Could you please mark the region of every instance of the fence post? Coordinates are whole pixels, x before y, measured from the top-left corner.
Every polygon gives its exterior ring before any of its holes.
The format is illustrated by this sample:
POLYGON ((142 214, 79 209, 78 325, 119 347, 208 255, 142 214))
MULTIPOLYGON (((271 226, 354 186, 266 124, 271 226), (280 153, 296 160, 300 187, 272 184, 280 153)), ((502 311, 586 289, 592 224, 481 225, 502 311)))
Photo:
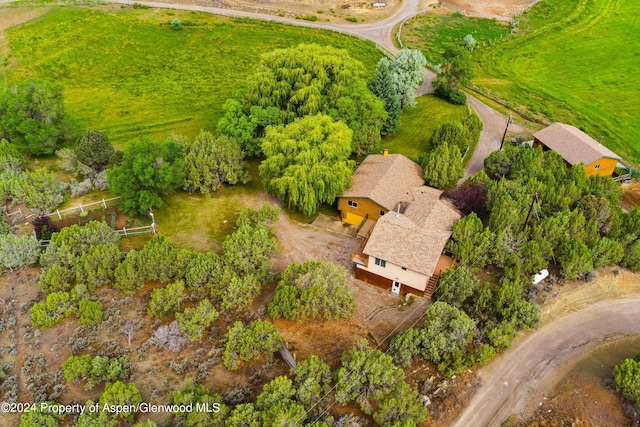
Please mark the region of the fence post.
POLYGON ((56 212, 59 218, 60 221, 62 219, 61 216, 59 209, 56 209, 56 212))
POLYGON ((127 236, 126 229, 127 228, 123 226, 123 230, 125 238, 127 236))
POLYGON ((83 207, 81 202, 80 205, 81 206, 79 206, 82 214, 83 213, 84 213, 83 207))
POLYGON ((104 199, 103 197, 102 202, 104 209, 105 209, 107 208, 106 203, 104 199))

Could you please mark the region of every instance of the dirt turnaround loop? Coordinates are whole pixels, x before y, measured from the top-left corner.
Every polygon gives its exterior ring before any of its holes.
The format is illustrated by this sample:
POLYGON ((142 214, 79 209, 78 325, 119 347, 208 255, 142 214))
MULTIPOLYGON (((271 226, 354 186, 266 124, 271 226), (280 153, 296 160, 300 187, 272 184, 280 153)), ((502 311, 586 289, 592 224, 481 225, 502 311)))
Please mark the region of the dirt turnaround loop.
POLYGON ((524 333, 516 340, 511 348, 477 372, 483 383, 455 425, 460 426, 497 426, 511 416, 526 419, 550 393, 558 380, 570 370, 576 360, 599 345, 637 334, 640 321, 640 275, 623 270, 610 270, 594 282, 561 292, 556 298, 541 307, 542 322, 538 329, 524 333))

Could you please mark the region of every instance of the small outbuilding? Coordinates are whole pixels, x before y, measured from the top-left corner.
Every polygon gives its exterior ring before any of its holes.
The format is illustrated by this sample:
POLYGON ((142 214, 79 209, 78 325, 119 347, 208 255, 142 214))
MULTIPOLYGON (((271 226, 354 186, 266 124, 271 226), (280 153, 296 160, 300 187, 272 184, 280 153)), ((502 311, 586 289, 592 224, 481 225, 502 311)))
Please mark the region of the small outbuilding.
POLYGON ((625 167, 619 163, 622 158, 578 128, 567 124, 556 123, 534 134, 534 138, 533 147, 541 146, 545 149, 553 150, 562 156, 563 159, 570 165, 584 164, 586 173, 590 176, 594 175, 611 176, 617 167, 625 167))

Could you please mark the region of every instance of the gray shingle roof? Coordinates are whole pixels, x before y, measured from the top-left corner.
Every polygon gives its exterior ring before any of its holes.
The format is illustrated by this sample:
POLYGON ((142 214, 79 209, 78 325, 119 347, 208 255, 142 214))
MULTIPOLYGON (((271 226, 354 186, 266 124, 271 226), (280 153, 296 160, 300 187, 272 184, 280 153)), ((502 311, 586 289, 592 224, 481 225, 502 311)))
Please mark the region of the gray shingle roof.
POLYGON ((569 164, 574 165, 580 163, 587 165, 592 163, 603 157, 622 160, 622 158, 579 129, 570 125, 560 123, 556 123, 534 134, 534 137, 541 142, 547 147, 559 153, 569 164))
POLYGON ((462 217, 451 204, 440 199, 442 191, 429 187, 422 186, 409 189, 412 197, 409 205, 404 214, 389 212, 378 220, 363 251, 367 255, 379 258, 408 269, 426 275, 431 275, 435 269, 446 243, 451 234, 453 225, 462 217))
POLYGON ((399 154, 390 154, 386 156, 380 155, 369 155, 358 167, 354 173, 352 186, 339 197, 358 197, 369 198, 388 210, 396 209, 397 204, 411 199, 410 191, 412 187, 420 186, 424 183, 423 172, 419 165, 399 154))

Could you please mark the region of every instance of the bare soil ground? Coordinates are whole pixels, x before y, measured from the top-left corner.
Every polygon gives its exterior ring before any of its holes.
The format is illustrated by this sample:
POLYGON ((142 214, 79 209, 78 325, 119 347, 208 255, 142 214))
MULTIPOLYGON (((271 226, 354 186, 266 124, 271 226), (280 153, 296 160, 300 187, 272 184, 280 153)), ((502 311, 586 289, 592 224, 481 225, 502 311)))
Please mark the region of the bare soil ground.
MULTIPOLYGON (((201 340, 176 353, 151 346, 147 341, 161 322, 149 318, 146 313, 150 291, 160 285, 151 283, 130 297, 106 287, 96 290, 96 297, 103 305, 106 319, 97 327, 81 327, 73 317, 47 330, 34 329, 30 324, 30 306, 46 297, 37 284, 39 270, 34 268, 0 276, 0 334, 0 362, 13 380, 0 382, 0 399, 6 400, 14 380, 19 389, 19 402, 33 402, 36 392, 61 401, 83 403, 88 399, 96 399, 103 390, 103 384, 90 391, 83 390, 82 384, 67 384, 61 376, 60 365, 71 355, 85 354, 126 355, 135 366, 133 376, 145 402, 164 404, 169 402, 169 391, 182 389, 190 379, 197 378, 212 391, 224 392, 246 385, 250 388, 246 400, 255 398, 262 385, 276 376, 288 374, 289 368, 276 356, 272 362, 263 360, 242 364, 238 371, 231 372, 221 365, 222 341, 229 325, 238 320, 247 323, 262 316, 274 292, 275 284, 265 289, 250 309, 236 313, 223 313, 201 340), (119 331, 128 320, 140 319, 144 324, 130 345, 119 331), (26 369, 24 364, 34 355, 44 358, 44 366, 26 369)), ((355 317, 344 321, 298 323, 275 319, 275 324, 288 346, 299 360, 316 353, 336 369, 339 365, 341 354, 364 336, 384 350, 389 342, 384 340, 400 330, 413 325, 419 326, 429 301, 421 298, 409 300, 392 297, 389 293, 353 279, 353 291, 356 302, 355 317)), ((358 239, 298 223, 282 213, 276 227, 281 249, 275 257, 276 268, 281 269, 290 263, 314 259, 333 262, 350 268, 350 254, 358 244, 358 239)), ((425 377, 435 375, 435 367, 426 365, 408 375, 418 386, 425 377)), ((150 418, 158 422, 168 421, 169 414, 154 414, 150 418)), ((262 193, 256 200, 256 207, 273 199, 262 193)), ((10 424, 17 425, 17 416, 1 420, 10 424)))
POLYGON ((624 208, 630 211, 639 206, 640 206, 640 182, 638 179, 634 179, 631 183, 622 184, 623 193, 622 204, 624 208))
POLYGON ((536 3, 536 0, 447 0, 445 2, 470 12, 484 14, 490 14, 508 17, 512 17, 520 13, 525 9, 536 3))

